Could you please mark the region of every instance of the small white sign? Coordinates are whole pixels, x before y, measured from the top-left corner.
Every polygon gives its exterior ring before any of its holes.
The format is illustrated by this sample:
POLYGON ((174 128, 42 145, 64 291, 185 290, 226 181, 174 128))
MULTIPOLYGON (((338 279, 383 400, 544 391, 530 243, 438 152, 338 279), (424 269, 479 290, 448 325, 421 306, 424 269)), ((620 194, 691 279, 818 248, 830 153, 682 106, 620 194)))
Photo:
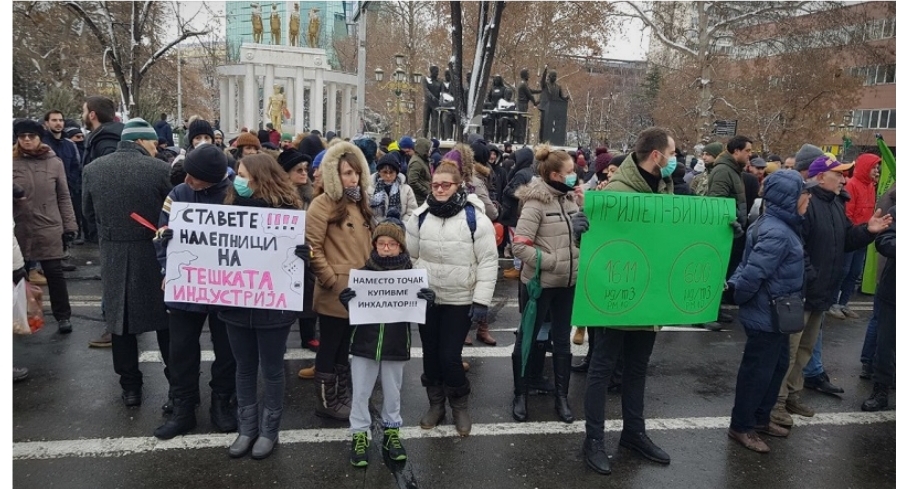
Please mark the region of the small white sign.
POLYGON ((350 325, 406 322, 425 323, 427 302, 417 297, 418 292, 423 288, 427 288, 427 271, 420 269, 397 271, 384 271, 350 270, 349 286, 357 295, 348 303, 350 325))

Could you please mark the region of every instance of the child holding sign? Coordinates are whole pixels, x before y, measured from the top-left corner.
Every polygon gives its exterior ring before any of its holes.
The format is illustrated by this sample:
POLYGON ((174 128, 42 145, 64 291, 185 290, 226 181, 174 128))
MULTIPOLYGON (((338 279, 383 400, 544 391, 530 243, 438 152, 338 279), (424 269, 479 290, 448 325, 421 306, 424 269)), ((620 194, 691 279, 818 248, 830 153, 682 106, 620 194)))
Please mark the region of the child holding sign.
MULTIPOLYGON (((357 325, 353 327, 350 348, 351 355, 352 401, 350 416, 352 442, 351 447, 351 465, 358 467, 368 466, 367 450, 369 445, 368 432, 371 422, 369 400, 380 371, 383 394, 382 414, 384 430, 382 446, 392 460, 399 461, 407 459, 406 453, 399 439, 399 429, 402 424, 400 413, 400 396, 404 365, 410 358, 410 322, 357 325)), ((392 209, 385 220, 376 227, 373 233, 373 251, 362 270, 383 271, 408 270, 414 268, 406 248, 405 227, 399 219, 399 213, 392 209)), ((356 293, 352 288, 345 288, 338 297, 345 308, 356 293)), ((432 290, 423 287, 416 296, 432 304, 435 296, 432 290)))

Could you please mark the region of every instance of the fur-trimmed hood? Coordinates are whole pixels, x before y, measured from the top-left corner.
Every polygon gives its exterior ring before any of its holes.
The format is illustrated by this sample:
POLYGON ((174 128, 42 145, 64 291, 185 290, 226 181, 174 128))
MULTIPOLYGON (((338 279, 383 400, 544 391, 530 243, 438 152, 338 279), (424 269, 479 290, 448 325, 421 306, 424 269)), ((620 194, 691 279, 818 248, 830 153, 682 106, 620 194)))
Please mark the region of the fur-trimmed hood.
POLYGON ((486 165, 481 164, 476 162, 474 166, 474 170, 476 175, 478 175, 487 181, 491 176, 492 171, 491 168, 486 165))
POLYGON ((526 201, 535 200, 547 205, 564 194, 551 187, 540 178, 533 178, 528 184, 520 186, 516 191, 515 195, 523 206, 526 201))
POLYGON ((363 167, 360 175, 358 184, 363 192, 370 186, 370 178, 367 166, 367 161, 363 153, 355 144, 346 141, 342 141, 329 147, 326 152, 320 165, 324 194, 335 201, 341 200, 344 196, 344 192, 340 177, 339 167, 339 163, 342 156, 348 153, 353 153, 363 167))

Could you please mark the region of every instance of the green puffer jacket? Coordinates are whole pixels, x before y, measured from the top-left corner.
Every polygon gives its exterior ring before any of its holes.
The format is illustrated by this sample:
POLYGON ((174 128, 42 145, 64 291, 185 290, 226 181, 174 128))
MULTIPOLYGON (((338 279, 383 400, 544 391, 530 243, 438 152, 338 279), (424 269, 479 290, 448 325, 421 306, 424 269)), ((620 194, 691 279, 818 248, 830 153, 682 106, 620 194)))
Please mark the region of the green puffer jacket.
POLYGON ((724 151, 716 160, 715 164, 709 174, 707 197, 719 197, 734 198, 736 202, 737 218, 742 227, 746 230, 748 226, 748 211, 745 188, 741 175, 743 169, 739 163, 735 161, 732 155, 724 151))

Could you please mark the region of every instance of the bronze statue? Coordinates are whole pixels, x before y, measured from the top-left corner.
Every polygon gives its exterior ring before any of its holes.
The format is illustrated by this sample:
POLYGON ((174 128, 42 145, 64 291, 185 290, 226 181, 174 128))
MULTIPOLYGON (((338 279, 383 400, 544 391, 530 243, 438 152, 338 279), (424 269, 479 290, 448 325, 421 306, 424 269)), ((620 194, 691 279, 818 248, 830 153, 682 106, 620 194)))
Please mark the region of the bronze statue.
POLYGON ((281 132, 282 124, 282 114, 286 105, 286 100, 283 91, 283 87, 277 85, 274 87, 275 93, 269 98, 267 112, 274 128, 279 132, 281 132))
MULTIPOLYGON (((517 100, 516 111, 524 113, 529 111, 529 103, 537 106, 539 102, 535 99, 534 94, 540 94, 542 90, 532 89, 528 86, 529 77, 529 73, 527 69, 520 70, 520 82, 517 89, 517 100)), ((520 114, 517 117, 517 121, 514 140, 518 143, 525 143, 527 131, 527 118, 520 114)))
POLYGON ((425 98, 425 102, 423 105, 423 126, 422 133, 425 138, 439 137, 437 119, 437 112, 435 109, 440 105, 441 91, 441 83, 438 77, 440 69, 436 66, 432 65, 429 69, 429 76, 423 79, 423 91, 425 98))
POLYGON ((270 16, 271 38, 270 44, 275 45, 281 45, 281 22, 280 15, 277 10, 277 4, 271 4, 272 10, 270 16))
POLYGON ((293 7, 293 11, 290 15, 289 22, 289 46, 299 46, 300 15, 299 10, 299 3, 294 2, 293 7))
MULTIPOLYGON (((493 84, 488 94, 484 105, 484 109, 494 111, 508 111, 515 108, 511 101, 512 97, 512 90, 504 84, 502 76, 494 75, 493 84)), ((486 140, 493 141, 505 140, 512 121, 511 117, 505 116, 495 113, 490 113, 483 118, 484 134, 486 140)))
POLYGON ((442 111, 441 121, 440 139, 445 140, 449 140, 453 138, 454 128, 457 122, 455 101, 453 93, 451 70, 447 69, 444 73, 444 81, 441 85, 440 103, 440 107, 447 109, 442 111))
POLYGON ((541 83, 542 90, 540 102, 538 107, 541 112, 540 131, 541 142, 549 142, 555 145, 564 145, 566 136, 567 108, 569 97, 564 95, 561 87, 557 82, 557 72, 553 70, 548 71, 546 64, 542 72, 541 83))
POLYGON ((318 15, 318 8, 312 8, 309 13, 309 18, 307 32, 307 38, 308 46, 312 48, 319 48, 319 37, 320 21, 318 15))
POLYGON ((251 15, 251 19, 253 42, 258 44, 262 43, 263 31, 263 24, 261 14, 261 9, 259 4, 255 3, 251 5, 252 9, 251 15))

